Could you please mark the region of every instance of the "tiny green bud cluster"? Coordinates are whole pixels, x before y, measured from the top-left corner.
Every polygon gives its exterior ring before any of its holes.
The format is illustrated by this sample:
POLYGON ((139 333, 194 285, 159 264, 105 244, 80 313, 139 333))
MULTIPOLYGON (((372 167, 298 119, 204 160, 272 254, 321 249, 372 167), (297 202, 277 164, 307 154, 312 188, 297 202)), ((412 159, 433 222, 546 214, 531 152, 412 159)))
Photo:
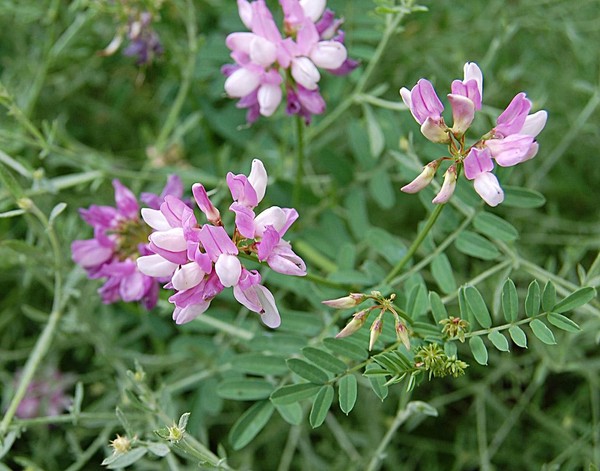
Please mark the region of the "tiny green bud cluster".
POLYGON ((456 378, 463 375, 468 365, 466 362, 459 360, 454 356, 448 357, 438 343, 432 343, 425 346, 420 347, 415 355, 415 363, 418 368, 422 368, 429 372, 429 380, 433 377, 444 377, 450 375, 456 378))
POLYGON ((458 338, 460 342, 465 342, 465 334, 469 327, 469 322, 465 320, 458 317, 449 316, 447 319, 442 319, 439 323, 443 325, 442 333, 450 339, 458 338))
POLYGON ((131 440, 126 436, 121 436, 117 434, 116 438, 110 442, 110 445, 113 449, 113 454, 122 454, 128 452, 131 448, 131 440))

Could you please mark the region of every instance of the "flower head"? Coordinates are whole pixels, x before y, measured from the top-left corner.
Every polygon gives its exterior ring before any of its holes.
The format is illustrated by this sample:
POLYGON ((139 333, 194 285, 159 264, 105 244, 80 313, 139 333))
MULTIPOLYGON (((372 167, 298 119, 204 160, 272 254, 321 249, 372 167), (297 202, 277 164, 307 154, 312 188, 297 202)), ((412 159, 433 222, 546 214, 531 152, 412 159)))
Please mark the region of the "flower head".
MULTIPOLYGON (((72 401, 70 397, 66 395, 65 390, 73 384, 73 379, 70 375, 66 375, 55 369, 47 371, 29 383, 24 397, 19 404, 16 411, 16 416, 23 419, 47 416, 55 416, 59 415, 68 408, 72 401)), ((21 376, 21 372, 17 372, 14 382, 19 382, 21 376)))
MULTIPOLYGON (((90 278, 107 278, 99 292, 104 303, 112 303, 121 300, 126 302, 140 301, 148 310, 155 306, 158 296, 158 285, 155 279, 142 273, 135 263, 139 257, 149 255, 153 253, 148 242, 148 236, 152 227, 139 218, 139 205, 135 195, 118 180, 113 180, 116 207, 91 205, 88 209, 81 209, 80 213, 85 222, 94 228, 94 238, 74 241, 71 246, 73 261, 85 269, 90 278)), ((161 196, 145 193, 141 198, 152 206, 155 206, 164 199, 180 197, 184 191, 179 177, 171 176, 161 196)), ((167 241, 161 240, 158 245, 168 245, 167 241)), ((145 208, 141 212, 156 210, 145 208)), ((155 220, 151 220, 152 224, 160 224, 155 220)))
POLYGON ((424 79, 420 79, 412 90, 401 88, 400 94, 417 122, 421 125, 421 133, 432 142, 447 144, 450 156, 435 160, 426 166, 422 173, 410 183, 402 188, 404 192, 413 193, 421 190, 431 182, 442 159, 454 161, 446 172, 441 190, 434 199, 434 203, 442 204, 448 201, 454 190, 458 175, 463 167, 467 179, 473 181, 474 189, 489 206, 496 206, 504 200, 504 194, 496 176, 492 172, 494 168, 494 162, 503 167, 512 166, 533 158, 537 153, 539 146, 535 138, 544 127, 547 119, 547 112, 543 110, 529 115, 533 103, 522 93, 517 94, 497 119, 495 127, 470 146, 466 145, 465 135, 474 120, 476 111, 481 109, 483 97, 483 74, 475 63, 467 62, 464 67, 464 80, 454 80, 451 85, 451 92, 447 97, 452 109, 453 124, 451 128, 445 124, 442 114, 444 108, 431 83, 424 79))
POLYGON ((225 90, 231 98, 239 98, 238 107, 248 109, 246 119, 250 124, 261 116, 272 116, 286 95, 286 113, 302 115, 308 125, 313 114, 322 114, 325 109, 325 103, 319 92, 320 69, 336 75, 349 74, 359 63, 348 58, 343 32, 339 29, 342 23, 330 10, 325 10, 326 0, 280 0, 284 21, 282 34, 264 0, 249 1, 238 0, 238 11, 243 23, 251 32, 234 32, 225 39, 235 65, 224 66, 222 72, 226 75, 225 90))
MULTIPOLYGON (((147 276, 168 278, 166 288, 176 290, 169 300, 174 305, 173 318, 178 325, 189 322, 208 309, 213 299, 226 288, 231 287, 236 300, 250 310, 259 313, 264 324, 273 328, 280 326, 280 317, 273 295, 261 282, 261 274, 255 270, 248 270, 241 261, 240 254, 256 256, 256 261, 265 262, 275 271, 289 275, 302 276, 306 274, 306 268, 301 258, 293 252, 290 244, 282 238, 299 215, 293 208, 268 207, 256 217, 254 210, 264 198, 268 181, 267 173, 262 162, 255 158, 249 175, 228 173, 227 182, 233 201, 229 209, 235 213, 235 227, 230 236, 223 225, 219 210, 213 205, 204 187, 199 183, 194 184, 192 189, 196 203, 204 215, 207 223, 199 223, 193 211, 178 198, 167 196, 159 209, 142 209, 142 217, 154 231, 149 235, 151 253, 137 259, 137 268, 147 276)), ((248 16, 248 21, 256 21, 255 16, 248 16)))

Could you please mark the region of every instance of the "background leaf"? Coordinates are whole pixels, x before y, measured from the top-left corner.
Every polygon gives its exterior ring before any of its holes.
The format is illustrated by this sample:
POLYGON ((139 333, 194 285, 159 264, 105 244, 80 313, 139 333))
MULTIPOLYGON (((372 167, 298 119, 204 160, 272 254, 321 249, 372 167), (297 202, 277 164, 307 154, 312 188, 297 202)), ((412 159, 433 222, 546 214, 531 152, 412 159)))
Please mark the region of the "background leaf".
POLYGON ((494 244, 480 235, 470 231, 463 231, 455 242, 455 247, 461 252, 472 257, 479 258, 485 260, 494 260, 501 254, 494 244))
POLYGON ((268 422, 274 410, 273 404, 268 401, 262 401, 254 404, 243 414, 240 417, 233 426, 229 434, 229 442, 234 450, 238 450, 244 447, 254 439, 257 434, 261 431, 268 422))
POLYGON ((542 321, 538 319, 534 319, 530 324, 530 328, 536 337, 545 344, 552 345, 556 344, 554 336, 552 332, 542 321))
POLYGON ((511 326, 509 329, 509 333, 514 343, 518 346, 523 348, 527 348, 527 338, 525 332, 518 326, 511 326))
POLYGON ((480 337, 476 336, 470 338, 468 343, 471 350, 474 358, 479 364, 483 365, 487 365, 488 358, 488 354, 487 350, 483 341, 480 337))
POLYGON ((357 399, 357 382, 356 377, 352 374, 348 374, 341 378, 338 383, 338 396, 340 408, 347 416, 353 409, 357 399))
POLYGON ((505 319, 509 322, 515 322, 518 317, 518 296, 516 288, 514 283, 511 279, 507 279, 504 284, 501 297, 502 307, 505 319))
POLYGON ((585 287, 579 289, 564 299, 554 306, 553 311, 557 313, 563 313, 577 308, 591 301, 596 295, 596 290, 591 287, 585 287))
POLYGON ((330 385, 324 385, 319 391, 316 397, 315 397, 309 418, 310 423, 313 428, 317 428, 323 423, 332 404, 334 396, 334 388, 330 385))
POLYGON ((466 300, 470 309, 474 315, 478 323, 484 328, 490 328, 492 323, 490 314, 483 298, 478 290, 472 286, 467 286, 464 290, 466 300))

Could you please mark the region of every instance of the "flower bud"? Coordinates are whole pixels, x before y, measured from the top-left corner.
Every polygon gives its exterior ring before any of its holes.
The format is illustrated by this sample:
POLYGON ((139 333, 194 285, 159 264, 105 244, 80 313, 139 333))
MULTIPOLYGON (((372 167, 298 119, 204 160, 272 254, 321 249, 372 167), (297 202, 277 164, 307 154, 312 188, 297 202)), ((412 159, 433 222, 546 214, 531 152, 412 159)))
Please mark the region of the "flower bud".
POLYGON ((121 436, 117 434, 116 438, 110 442, 110 446, 113 447, 113 454, 120 454, 128 452, 131 448, 131 441, 125 436, 121 437, 121 436))
POLYGON ((440 160, 434 160, 428 164, 424 167, 422 172, 411 182, 401 188, 401 191, 412 194, 420 191, 430 184, 440 164, 440 160))
POLYGON ((440 191, 432 201, 432 203, 437 204, 443 204, 448 202, 454 191, 456 186, 457 176, 456 167, 453 163, 447 170, 444 175, 444 181, 440 191))
POLYGON ((382 319, 380 315, 373 323, 371 326, 371 330, 369 342, 369 351, 371 351, 374 345, 382 331, 383 327, 383 323, 382 319))
POLYGON ((335 309, 346 309, 354 307, 362 303, 367 299, 366 295, 359 293, 351 293, 350 295, 332 300, 326 300, 321 302, 326 305, 335 309))
POLYGON ((212 224, 217 226, 221 225, 221 219, 219 210, 214 206, 210 200, 206 191, 203 185, 199 183, 195 183, 192 187, 192 191, 194 198, 200 209, 206 216, 208 221, 212 224))
POLYGON ((395 323, 395 328, 397 339, 402 342, 402 343, 407 350, 410 350, 410 341, 407 328, 403 322, 397 316, 395 323))
POLYGON ((356 313, 351 321, 347 324, 345 328, 336 335, 336 338, 341 338, 346 337, 351 335, 357 331, 363 326, 367 319, 371 309, 366 309, 356 313))

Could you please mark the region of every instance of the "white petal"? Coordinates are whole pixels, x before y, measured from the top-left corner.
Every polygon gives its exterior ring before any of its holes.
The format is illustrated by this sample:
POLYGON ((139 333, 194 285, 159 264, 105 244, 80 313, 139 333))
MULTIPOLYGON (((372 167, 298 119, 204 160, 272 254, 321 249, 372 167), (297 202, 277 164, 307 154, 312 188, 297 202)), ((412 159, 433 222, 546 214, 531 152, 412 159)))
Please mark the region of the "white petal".
POLYGON ((303 9, 304 13, 313 23, 317 21, 322 15, 326 5, 326 0, 299 0, 300 5, 303 9))
POLYGON ((278 233, 285 225, 287 221, 286 214, 281 207, 273 206, 273 207, 267 208, 256 217, 255 220, 256 235, 261 237, 263 233, 266 226, 269 225, 273 226, 278 233))
POLYGON ((545 110, 541 110, 533 114, 528 115, 525 120, 523 127, 519 133, 535 137, 542 131, 545 126, 547 119, 547 113, 545 110))
POLYGON ((320 79, 320 74, 313 62, 308 57, 297 57, 292 62, 291 73, 294 80, 308 90, 316 90, 318 87, 318 82, 320 79))
POLYGON ((215 263, 215 270, 223 287, 230 287, 235 285, 238 283, 241 273, 241 264, 237 256, 228 254, 221 254, 215 263))
POLYGON ((192 262, 181 266, 174 274, 171 281, 174 289, 181 291, 197 286, 202 280, 205 274, 197 263, 192 262))
POLYGON ((255 90, 260 85, 260 79, 259 75, 245 68, 240 68, 232 73, 226 80, 224 86, 226 92, 230 97, 239 98, 246 96, 255 90))
POLYGON ((248 180, 254 189, 256 193, 258 202, 262 201, 265 194, 268 181, 268 178, 266 170, 261 160, 257 159, 253 159, 252 164, 251 171, 248 177, 248 180))
POLYGON ((170 277, 176 269, 178 265, 167 260, 157 254, 152 254, 154 255, 142 256, 136 260, 137 266, 140 272, 148 276, 159 278, 166 277, 170 277))
POLYGON ((269 327, 276 328, 281 324, 280 316, 272 293, 265 287, 261 285, 255 286, 256 293, 264 311, 261 315, 262 322, 269 327))
POLYGON ((187 249, 187 245, 182 228, 173 228, 168 230, 155 232, 150 235, 150 240, 159 248, 173 252, 180 252, 187 249))
POLYGON ((488 205, 494 207, 501 203, 504 199, 504 194, 495 175, 489 172, 485 172, 474 178, 474 187, 476 191, 488 205))
POLYGON ((337 41, 321 41, 313 47, 310 53, 310 58, 316 66, 328 69, 337 69, 343 64, 347 57, 347 51, 344 45, 337 41))
POLYGON ((258 91, 257 98, 259 104, 260 110, 260 114, 267 117, 272 115, 276 110, 280 103, 282 98, 282 91, 280 85, 270 85, 266 84, 261 86, 258 91))
POLYGON ((277 57, 277 46, 270 41, 254 34, 250 44, 250 57, 252 61, 264 67, 267 67, 274 63, 277 57))
POLYGON ((144 221, 151 227, 156 230, 162 231, 171 229, 171 227, 167 220, 160 210, 156 210, 148 208, 141 208, 141 215, 144 221))

